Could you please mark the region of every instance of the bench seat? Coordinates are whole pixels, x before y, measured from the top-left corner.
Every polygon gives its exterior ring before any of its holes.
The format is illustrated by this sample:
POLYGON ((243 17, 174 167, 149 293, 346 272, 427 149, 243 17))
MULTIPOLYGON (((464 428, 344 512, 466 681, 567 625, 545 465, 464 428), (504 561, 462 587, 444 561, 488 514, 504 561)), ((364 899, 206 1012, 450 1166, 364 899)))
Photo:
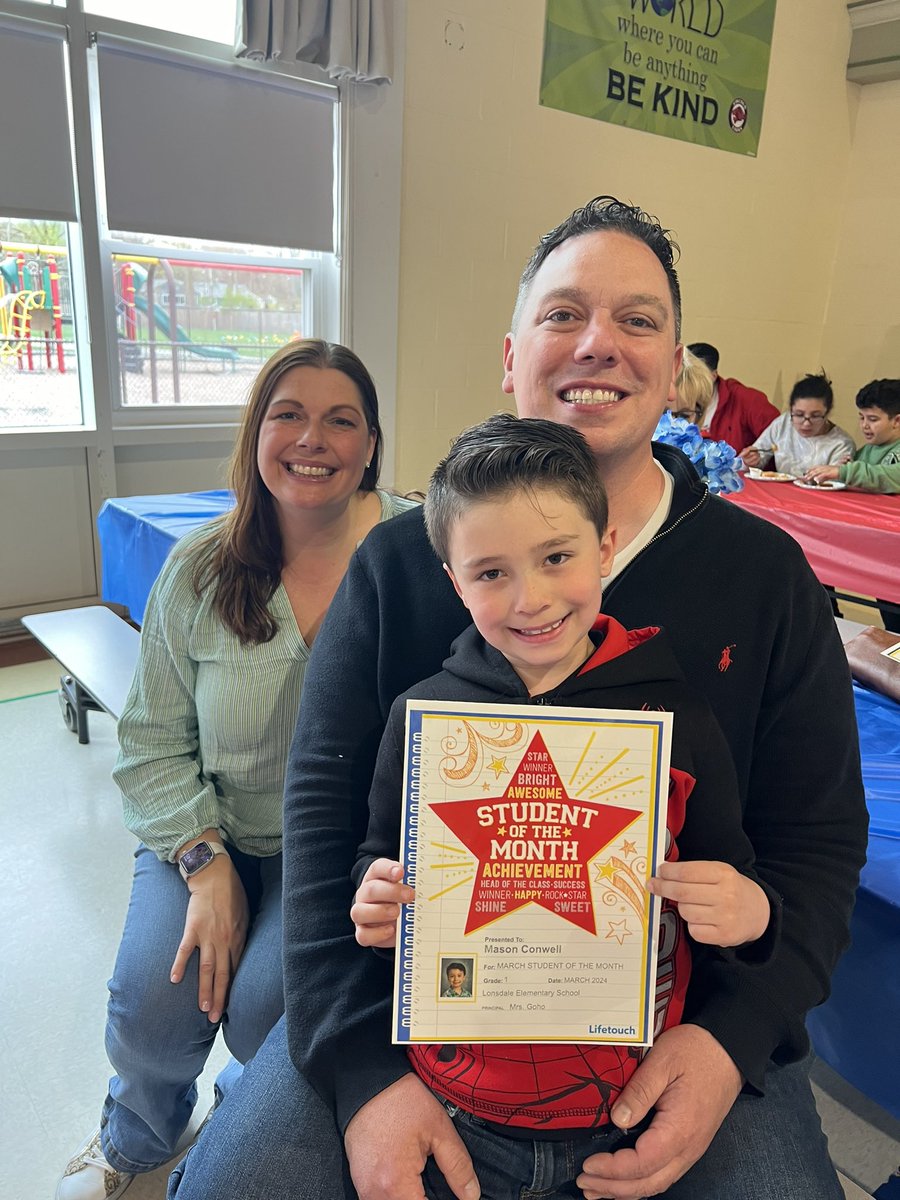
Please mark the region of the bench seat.
POLYGON ((87 711, 107 711, 116 721, 121 715, 137 662, 140 638, 138 631, 108 608, 99 605, 26 615, 21 623, 63 668, 65 673, 60 680, 60 703, 67 726, 76 733, 80 744, 89 743, 87 711))

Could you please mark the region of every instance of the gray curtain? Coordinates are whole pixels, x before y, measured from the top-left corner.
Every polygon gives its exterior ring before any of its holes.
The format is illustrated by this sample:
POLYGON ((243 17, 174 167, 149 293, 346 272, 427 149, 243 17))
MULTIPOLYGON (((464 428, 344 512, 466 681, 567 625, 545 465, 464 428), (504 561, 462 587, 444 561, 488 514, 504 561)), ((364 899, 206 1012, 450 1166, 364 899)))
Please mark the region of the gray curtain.
POLYGON ((257 60, 295 60, 313 63, 323 67, 332 79, 379 83, 392 81, 391 43, 392 0, 239 0, 235 48, 236 56, 257 60))

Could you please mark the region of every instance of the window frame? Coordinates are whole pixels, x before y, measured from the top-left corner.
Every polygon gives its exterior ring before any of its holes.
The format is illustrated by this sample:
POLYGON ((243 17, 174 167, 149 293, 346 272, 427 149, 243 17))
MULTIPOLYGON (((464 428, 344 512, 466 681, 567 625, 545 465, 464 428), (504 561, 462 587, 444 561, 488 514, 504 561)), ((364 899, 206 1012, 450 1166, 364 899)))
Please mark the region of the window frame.
MULTIPOLYGON (((330 340, 338 340, 323 309, 328 308, 324 294, 328 274, 321 259, 309 257, 281 257, 254 255, 236 256, 223 252, 168 248, 106 237, 101 239, 102 265, 111 294, 115 294, 113 256, 159 254, 175 265, 180 261, 201 262, 228 267, 238 261, 243 265, 263 268, 288 266, 304 271, 303 290, 303 312, 310 312, 311 336, 320 336, 330 340)), ((223 425, 236 425, 242 405, 238 402, 220 405, 198 405, 187 402, 150 405, 127 405, 122 402, 118 358, 118 335, 113 308, 110 334, 115 377, 112 410, 114 430, 185 424, 196 426, 211 425, 218 429, 223 425)))
POLYGON ((340 89, 316 66, 286 62, 259 63, 244 59, 237 65, 231 46, 83 11, 82 0, 46 3, 29 0, 0 0, 0 13, 34 24, 59 28, 66 43, 73 157, 75 166, 77 224, 68 231, 82 425, 0 429, 0 447, 25 446, 45 437, 92 435, 113 458, 113 447, 122 441, 118 434, 146 429, 157 434, 186 427, 202 440, 205 428, 213 441, 221 440, 223 428, 235 428, 240 418, 241 404, 216 405, 162 404, 150 407, 122 405, 112 254, 148 252, 148 245, 124 242, 111 236, 106 223, 101 131, 95 48, 98 35, 114 37, 152 48, 185 54, 244 72, 252 70, 315 84, 335 95, 335 249, 330 263, 322 256, 278 257, 173 249, 170 256, 263 266, 296 266, 308 270, 306 302, 316 336, 339 341, 346 322, 341 303, 346 294, 343 241, 347 226, 341 215, 345 123, 340 89))

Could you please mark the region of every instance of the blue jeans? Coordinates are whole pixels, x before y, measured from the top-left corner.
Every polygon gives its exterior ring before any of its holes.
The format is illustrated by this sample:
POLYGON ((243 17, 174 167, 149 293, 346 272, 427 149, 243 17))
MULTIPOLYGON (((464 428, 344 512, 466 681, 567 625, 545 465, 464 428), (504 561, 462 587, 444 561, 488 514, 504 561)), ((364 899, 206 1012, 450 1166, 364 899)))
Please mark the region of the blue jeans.
MULTIPOLYGON (((740 1095, 702 1159, 664 1193, 666 1200, 807 1200, 842 1200, 843 1192, 830 1160, 809 1084, 809 1061, 768 1071, 765 1097, 740 1095)), ((573 1182, 588 1155, 607 1149, 586 1136, 563 1142, 518 1141, 495 1133, 469 1114, 457 1112, 452 1119, 474 1162, 481 1186, 481 1200, 570 1200, 583 1195, 573 1182)), ((430 1159, 425 1175, 425 1190, 429 1200, 456 1200, 430 1159)))
MULTIPOLYGON (((187 1157, 171 1176, 166 1200, 324 1200, 356 1200, 333 1115, 289 1062, 284 1019, 275 1028, 187 1157)), ((808 1079, 808 1061, 769 1071, 766 1097, 740 1096, 702 1160, 664 1194, 670 1200, 842 1200, 843 1194, 828 1155, 808 1079)), ((519 1141, 493 1133, 467 1114, 457 1113, 454 1121, 473 1158, 482 1188, 482 1200, 561 1200, 582 1195, 573 1182, 588 1154, 604 1150, 603 1144, 586 1136, 569 1142, 519 1141)), ((451 1193, 430 1160, 424 1178, 428 1200, 449 1200, 451 1193)))
MULTIPOLYGON (((281 952, 282 855, 259 859, 228 849, 246 891, 252 919, 245 950, 231 985, 221 1025, 212 1025, 198 1006, 198 954, 195 950, 179 985, 169 982, 171 966, 184 929, 189 892, 176 867, 140 845, 135 854, 135 876, 125 926, 109 990, 106 1048, 114 1072, 101 1116, 103 1153, 114 1168, 134 1174, 153 1170, 173 1156, 179 1138, 189 1123, 197 1098, 196 1080, 202 1071, 220 1026, 232 1055, 242 1064, 251 1058, 283 1011, 281 952)), ((226 1067, 229 1082, 236 1072, 226 1067)))
POLYGON ((285 1022, 283 1016, 218 1108, 197 1143, 170 1176, 166 1200, 281 1200, 288 1197, 306 1200, 355 1200, 342 1142, 332 1113, 292 1064, 288 1055, 285 1022))
MULTIPOLYGON (((452 1105, 445 1104, 457 1130, 472 1158, 481 1187, 481 1200, 555 1200, 559 1198, 580 1198, 583 1194, 574 1182, 586 1158, 593 1154, 616 1150, 616 1142, 629 1141, 617 1128, 592 1136, 588 1133, 566 1141, 524 1140, 508 1137, 489 1128, 482 1120, 452 1105)), ((433 1161, 429 1158, 423 1178, 427 1200, 457 1200, 433 1161)))

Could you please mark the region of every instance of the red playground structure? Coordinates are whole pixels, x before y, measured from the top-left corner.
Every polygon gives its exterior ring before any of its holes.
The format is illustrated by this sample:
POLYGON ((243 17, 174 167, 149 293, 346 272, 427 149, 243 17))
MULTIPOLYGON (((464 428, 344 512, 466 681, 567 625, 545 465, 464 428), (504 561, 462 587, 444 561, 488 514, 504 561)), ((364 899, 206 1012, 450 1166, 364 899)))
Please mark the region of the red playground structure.
POLYGON ((55 357, 57 371, 65 373, 65 359, 59 270, 56 256, 65 254, 65 249, 0 245, 0 363, 17 365, 18 370, 35 371, 34 338, 42 338, 47 370, 52 370, 55 357))

